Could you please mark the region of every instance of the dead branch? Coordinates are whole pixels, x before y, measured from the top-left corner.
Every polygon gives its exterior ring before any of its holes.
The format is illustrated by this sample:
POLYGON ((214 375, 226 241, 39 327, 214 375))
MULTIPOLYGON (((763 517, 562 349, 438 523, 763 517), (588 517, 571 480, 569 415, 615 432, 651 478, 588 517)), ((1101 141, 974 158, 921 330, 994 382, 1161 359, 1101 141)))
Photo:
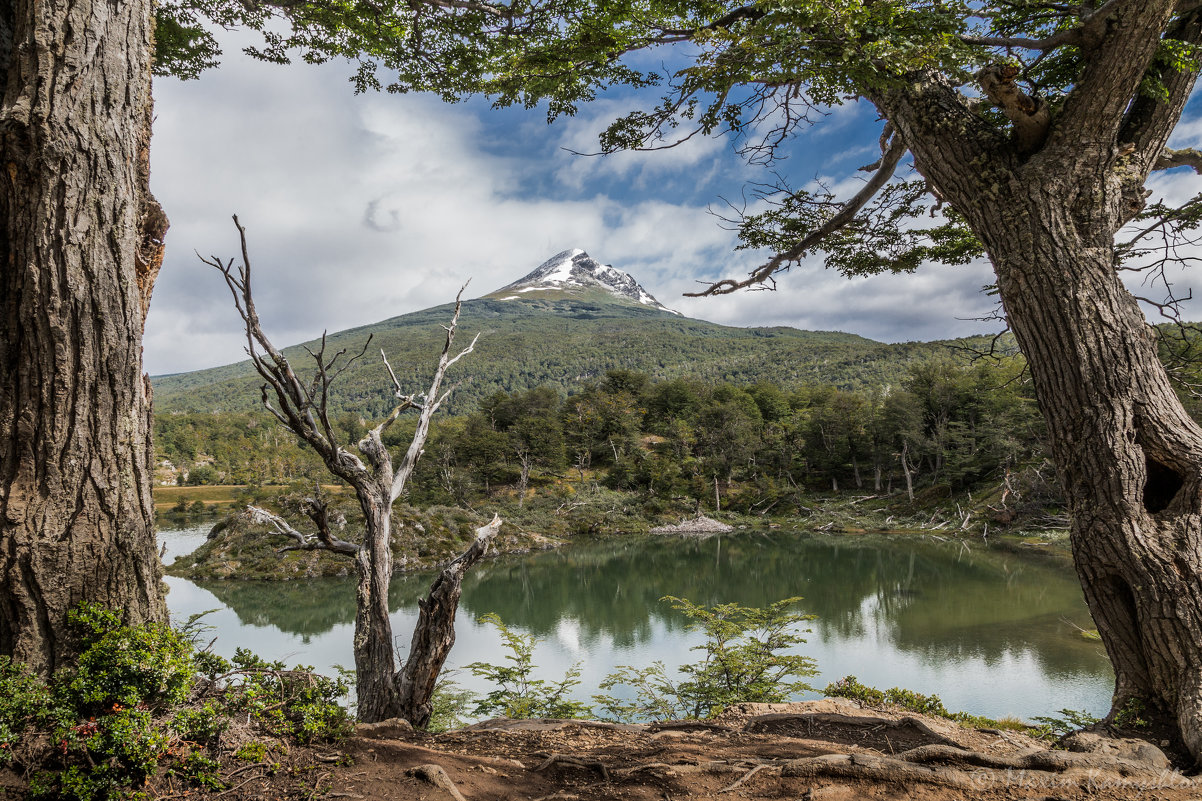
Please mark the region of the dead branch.
POLYGON ((279 549, 280 553, 293 550, 325 550, 352 557, 358 555, 362 546, 342 540, 334 536, 325 522, 325 503, 320 501, 322 523, 318 523, 319 535, 306 535, 294 528, 283 518, 260 507, 249 505, 246 509, 251 522, 271 526, 277 533, 295 540, 297 545, 279 549))
POLYGON ((419 600, 419 617, 414 629, 409 656, 403 668, 394 675, 394 682, 402 699, 402 717, 419 728, 424 728, 432 713, 432 700, 438 676, 455 641, 454 621, 461 593, 462 580, 467 571, 485 554, 503 523, 497 514, 490 522, 476 530, 476 539, 466 551, 446 566, 432 585, 426 598, 419 600))
POLYGON ((392 629, 387 600, 392 568, 391 507, 403 491, 428 437, 431 418, 453 390, 441 387, 448 369, 473 350, 477 340, 454 355, 452 349, 461 309, 462 287, 456 297, 455 309, 433 378, 425 394, 406 395, 385 355, 381 354, 398 402, 387 418, 370 430, 357 446, 367 463, 340 446, 329 418, 330 385, 366 352, 367 345, 349 358, 345 348, 327 357, 328 340, 324 333, 317 349, 306 348, 315 370, 309 382, 302 382, 283 353, 276 348, 262 330, 253 299, 250 260, 245 230, 234 216, 243 255, 241 265, 215 257, 201 260, 222 273, 246 330, 248 355, 265 383, 262 390, 263 407, 320 455, 328 470, 352 486, 365 515, 366 533, 363 546, 344 541, 332 533, 327 505, 320 496, 307 500, 301 508, 317 525, 317 536, 306 536, 272 514, 258 509, 259 518, 298 543, 286 549, 326 550, 354 557, 358 579, 354 644, 360 720, 371 722, 393 717, 403 708, 406 721, 422 727, 428 722, 434 685, 454 638, 453 626, 463 573, 482 556, 500 524, 499 517, 478 531, 477 541, 439 577, 423 607, 409 659, 403 671, 395 672, 392 629), (392 458, 382 440, 385 430, 402 412, 412 408, 420 409, 417 428, 398 469, 394 470, 392 458), (269 401, 269 387, 277 405, 269 401))

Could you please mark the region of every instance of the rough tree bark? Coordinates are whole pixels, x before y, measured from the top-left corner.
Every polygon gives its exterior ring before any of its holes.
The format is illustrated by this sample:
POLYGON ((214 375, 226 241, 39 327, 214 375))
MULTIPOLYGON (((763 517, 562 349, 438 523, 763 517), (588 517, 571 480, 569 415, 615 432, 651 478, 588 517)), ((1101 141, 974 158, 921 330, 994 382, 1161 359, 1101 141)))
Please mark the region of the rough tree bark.
POLYGON ((151 4, 146 0, 117 3, 15 1, 0 8, 0 68, 4 75, 0 125, 4 188, 0 192, 0 256, 4 264, 0 288, 0 579, 0 651, 48 673, 70 653, 64 630, 67 609, 85 599, 123 610, 129 622, 165 619, 154 540, 151 496, 150 386, 142 377, 141 336, 151 290, 162 259, 166 220, 149 191, 151 4))
MULTIPOLYGON (((437 679, 456 639, 454 624, 462 588, 462 580, 470 568, 486 554, 502 523, 499 516, 477 530, 473 543, 460 556, 448 563, 436 578, 425 598, 419 600, 419 618, 415 625, 408 658, 400 671, 395 671, 387 599, 391 570, 391 554, 378 564, 388 564, 387 572, 373 567, 370 548, 340 540, 331 534, 325 500, 315 497, 307 500, 305 511, 318 528, 318 536, 306 536, 278 516, 253 505, 246 509, 252 522, 269 525, 299 543, 279 550, 327 550, 356 558, 358 581, 355 650, 358 677, 357 694, 368 693, 367 709, 361 699, 358 705, 360 719, 368 723, 399 717, 422 729, 429 724, 437 679)), ((368 541, 379 541, 380 519, 368 527, 368 541)))
MULTIPOLYGON (((1027 127, 1010 140, 985 123, 936 75, 924 75, 874 100, 913 152, 917 168, 966 219, 991 256, 1008 322, 1027 358, 1072 516, 1072 549, 1087 601, 1118 676, 1111 715, 1137 696, 1173 730, 1196 758, 1202 751, 1202 432, 1183 409, 1156 354, 1156 334, 1119 278, 1114 236, 1144 205, 1144 180, 1159 160, 1195 79, 1194 73, 1169 76, 1170 102, 1155 103, 1140 96, 1137 88, 1175 5, 1169 0, 1150 0, 1121 10, 1097 47, 1105 56, 1088 61, 1073 95, 1039 138, 1027 127)), ((1178 37, 1196 41, 1200 24, 1196 13, 1183 22, 1178 37)))
POLYGON ((455 637, 453 627, 463 573, 480 558, 502 523, 498 517, 477 531, 477 541, 441 574, 423 605, 409 660, 401 671, 396 670, 387 594, 392 575, 391 508, 403 492, 422 453, 433 415, 452 392, 441 387, 449 367, 474 350, 475 340, 455 356, 451 351, 459 320, 461 290, 430 385, 423 394, 406 395, 382 351, 381 358, 393 381, 396 407, 356 445, 363 459, 343 448, 329 419, 329 389, 333 381, 365 352, 371 338, 359 354, 345 359, 345 350, 327 357, 324 334, 320 349, 310 352, 316 371, 310 382, 300 380, 285 355, 275 348, 260 326, 251 289, 251 266, 244 228, 233 218, 241 239, 242 265, 212 257, 203 261, 223 274, 246 329, 248 355, 263 380, 263 406, 321 457, 329 471, 353 487, 366 524, 363 544, 350 543, 334 536, 324 501, 315 497, 306 503, 306 512, 317 527, 317 536, 308 539, 274 516, 257 510, 261 518, 301 543, 298 547, 322 549, 354 557, 357 573, 357 608, 353 643, 356 667, 358 716, 365 723, 400 717, 421 728, 429 722, 434 685, 455 637), (384 432, 409 408, 419 412, 415 431, 403 459, 396 466, 383 442, 384 432))

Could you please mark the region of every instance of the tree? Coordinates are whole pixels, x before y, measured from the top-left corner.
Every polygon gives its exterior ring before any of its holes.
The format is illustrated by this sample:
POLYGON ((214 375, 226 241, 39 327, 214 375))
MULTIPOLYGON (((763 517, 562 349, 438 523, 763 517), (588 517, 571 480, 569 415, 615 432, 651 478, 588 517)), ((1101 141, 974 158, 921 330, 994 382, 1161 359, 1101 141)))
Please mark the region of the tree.
POLYGON ((392 575, 391 530, 392 506, 404 491, 421 455, 433 416, 454 390, 441 388, 448 369, 475 349, 476 339, 452 356, 460 309, 459 295, 432 380, 424 393, 406 394, 382 350, 380 356, 394 384, 396 404, 389 415, 365 433, 355 446, 362 458, 341 445, 346 433, 330 421, 329 388, 339 375, 365 354, 371 337, 357 355, 347 356, 345 349, 327 356, 324 335, 320 349, 310 352, 315 372, 309 381, 300 380, 286 356, 275 348, 261 328, 252 295, 251 270, 245 231, 234 217, 241 241, 241 265, 214 257, 203 261, 223 274, 245 326, 248 356, 263 380, 262 399, 264 408, 318 454, 331 474, 352 486, 366 522, 363 543, 344 541, 335 534, 327 502, 319 495, 305 501, 305 512, 317 527, 316 537, 306 537, 275 515, 252 507, 255 517, 298 541, 298 548, 325 550, 354 559, 358 581, 354 642, 358 718, 370 723, 398 716, 423 729, 429 723, 436 680, 455 640, 454 622, 464 574, 485 552, 502 523, 498 517, 479 529, 472 545, 440 573, 421 607, 407 662, 396 671, 387 595, 392 575), (419 412, 411 442, 397 465, 384 443, 385 432, 408 410, 419 412))
POLYGON ((66 611, 85 599, 123 610, 129 623, 164 620, 153 529, 149 389, 141 374, 141 334, 154 280, 161 264, 167 220, 149 192, 151 14, 148 0, 116 4, 9 4, 0 16, 0 69, 4 74, 0 142, 6 178, 0 192, 0 375, 0 586, 0 651, 47 673, 60 665, 69 651, 66 611))
POLYGON ((228 0, 47 4, 18 0, 0 11, 0 74, 4 78, 0 114, 0 152, 6 178, 0 190, 0 375, 0 544, 0 651, 47 673, 72 656, 66 610, 84 600, 123 610, 127 623, 165 620, 153 527, 150 389, 142 374, 141 338, 152 289, 163 258, 168 220, 149 190, 149 149, 152 115, 151 74, 195 77, 221 54, 205 24, 260 30, 264 43, 252 53, 266 61, 287 62, 291 53, 315 63, 337 57, 358 60, 356 88, 381 88, 378 67, 395 71, 394 89, 435 88, 449 79, 444 64, 468 69, 495 49, 495 34, 509 16, 491 4, 474 0, 418 0, 383 11, 377 3, 232 2, 228 0))
POLYGON ((854 99, 871 104, 881 116, 881 154, 862 189, 849 199, 770 182, 759 186, 765 206, 737 218, 744 246, 772 248, 776 253, 746 278, 721 280, 705 291, 714 295, 764 283, 814 252, 826 252, 825 263, 850 275, 911 270, 927 260, 962 263, 984 253, 993 265, 1006 319, 1025 355, 1072 514, 1072 548, 1085 595, 1116 672, 1114 711, 1138 696, 1197 758, 1202 755, 1202 432, 1186 413, 1156 355, 1157 336, 1120 278, 1122 268, 1146 265, 1163 270, 1165 259, 1148 255, 1160 247, 1171 257, 1180 233, 1198 224, 1202 196, 1178 208, 1146 203, 1145 183, 1152 170, 1186 166, 1202 172, 1202 153, 1166 149, 1197 77, 1202 7, 1198 0, 979 0, 795 0, 783 3, 597 3, 567 2, 553 24, 541 3, 506 41, 510 53, 478 82, 502 103, 548 101, 551 114, 570 113, 604 85, 668 85, 659 105, 627 114, 601 134, 601 150, 655 149, 696 133, 733 133, 749 160, 776 167, 794 135, 821 116, 822 108, 854 99), (687 42, 662 60, 630 57, 631 52, 687 42), (908 153, 917 177, 894 178, 908 153), (1130 223, 1139 233, 1115 242, 1130 223))

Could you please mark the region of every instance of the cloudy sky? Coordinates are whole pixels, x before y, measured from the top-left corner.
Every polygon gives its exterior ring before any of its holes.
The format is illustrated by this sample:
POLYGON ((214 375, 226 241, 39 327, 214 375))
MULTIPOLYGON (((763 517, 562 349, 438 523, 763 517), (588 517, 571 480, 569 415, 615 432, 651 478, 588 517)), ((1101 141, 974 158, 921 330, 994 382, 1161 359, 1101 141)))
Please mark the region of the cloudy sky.
MULTIPOLYGON (((241 56, 236 37, 227 37, 224 65, 192 82, 156 78, 156 114, 152 155, 152 187, 172 221, 166 261, 154 292, 145 338, 145 368, 153 375, 215 366, 242 359, 238 320, 221 278, 195 255, 234 256, 239 243, 229 217, 236 212, 248 231, 259 308, 270 336, 282 345, 447 302, 468 278, 472 298, 516 280, 557 252, 576 247, 635 276, 659 301, 690 316, 730 325, 791 325, 799 328, 848 331, 883 341, 927 340, 996 330, 997 325, 974 320, 994 306, 979 290, 992 279, 987 266, 925 267, 914 275, 849 280, 812 264, 783 275, 777 290, 703 299, 681 297, 701 282, 745 275, 765 255, 733 250, 734 238, 707 209, 739 197, 746 179, 757 177, 733 155, 729 141, 697 139, 669 151, 587 158, 567 152, 595 150, 597 133, 632 102, 630 96, 603 97, 577 116, 548 126, 541 110, 493 110, 481 99, 453 105, 420 95, 353 95, 345 64, 270 66, 241 56)), ((875 159, 879 128, 869 107, 851 105, 840 108, 795 144, 785 166, 795 183, 824 179, 848 195, 856 190, 855 167, 875 159)), ((1197 177, 1177 173, 1157 180, 1157 194, 1179 199, 1197 190, 1197 177)), ((1181 128, 1178 144, 1202 144, 1202 125, 1195 116, 1181 128)))

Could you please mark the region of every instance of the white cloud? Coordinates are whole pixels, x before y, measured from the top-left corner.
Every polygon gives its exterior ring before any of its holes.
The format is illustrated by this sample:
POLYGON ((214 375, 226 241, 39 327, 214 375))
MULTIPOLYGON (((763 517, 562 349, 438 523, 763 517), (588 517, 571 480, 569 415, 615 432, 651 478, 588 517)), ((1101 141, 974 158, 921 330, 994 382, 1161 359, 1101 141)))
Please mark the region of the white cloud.
MULTIPOLYGON (((238 242, 228 216, 236 212, 248 229, 259 304, 267 329, 280 345, 447 302, 469 277, 472 297, 511 282, 560 250, 576 246, 635 275, 662 303, 694 316, 735 325, 787 324, 810 328, 847 330, 882 339, 932 338, 980 330, 980 324, 955 322, 990 305, 974 291, 989 279, 971 271, 927 270, 915 277, 884 277, 851 282, 817 267, 782 276, 778 293, 750 293, 703 300, 681 298, 699 280, 747 274, 759 257, 732 250, 736 240, 696 201, 672 203, 668 192, 639 191, 681 181, 696 188, 718 172, 735 173, 726 142, 701 139, 665 152, 596 159, 573 158, 557 147, 564 142, 583 145, 621 108, 615 103, 590 107, 586 115, 545 136, 538 110, 501 128, 481 125, 478 105, 451 105, 424 96, 355 95, 337 66, 284 68, 252 62, 228 46, 227 66, 194 82, 159 81, 152 186, 172 220, 167 260, 155 291, 145 339, 146 367, 152 374, 196 369, 242 359, 239 323, 220 277, 199 263, 192 251, 232 257, 238 242), (531 196, 525 187, 551 183, 558 189, 552 197, 531 196), (528 145, 526 150, 496 141, 500 129, 528 145), (593 183, 597 180, 624 188, 622 197, 604 194, 593 183)), ((834 114, 838 125, 864 116, 863 108, 847 106, 834 114)))

